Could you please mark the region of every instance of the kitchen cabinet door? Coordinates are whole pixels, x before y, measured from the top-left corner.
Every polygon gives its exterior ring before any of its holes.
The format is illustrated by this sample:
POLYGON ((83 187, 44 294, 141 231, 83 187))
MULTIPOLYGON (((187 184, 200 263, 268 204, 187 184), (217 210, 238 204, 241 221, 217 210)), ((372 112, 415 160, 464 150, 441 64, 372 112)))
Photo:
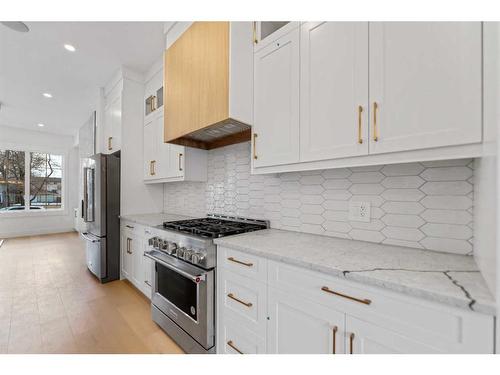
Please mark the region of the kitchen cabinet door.
POLYGON ((143 242, 142 238, 134 236, 131 240, 131 253, 133 265, 132 267, 133 273, 131 281, 135 284, 137 288, 141 289, 143 285, 143 278, 144 274, 143 269, 143 242))
POLYGON ((428 345, 423 344, 415 340, 412 340, 411 336, 399 334, 388 329, 359 319, 348 315, 346 317, 345 342, 346 352, 350 354, 428 354, 440 353, 438 350, 428 345))
POLYGON ((296 296, 271 287, 269 288, 268 307, 269 320, 268 329, 268 352, 275 354, 339 354, 344 353, 344 344, 343 340, 344 330, 344 314, 296 296))
POLYGON ((129 280, 131 280, 133 276, 133 261, 131 244, 132 240, 131 236, 127 235, 128 234, 122 232, 121 237, 121 253, 122 275, 123 277, 129 280))
POLYGON ((157 151, 158 137, 156 129, 156 124, 153 120, 145 124, 143 134, 144 134, 143 143, 143 153, 144 157, 143 161, 144 167, 144 180, 150 180, 156 178, 156 169, 158 169, 157 160, 157 151))
POLYGON ((185 160, 186 158, 185 147, 183 146, 172 144, 168 144, 168 150, 167 150, 169 162, 168 173, 167 177, 173 177, 171 178, 179 177, 183 177, 185 172, 185 160))
POLYGON ((369 93, 371 105, 371 121, 370 154, 412 150, 480 142, 482 138, 482 24, 477 22, 383 22, 369 24, 370 44, 369 93))
POLYGON ((369 154, 368 153, 368 22, 306 22, 301 27, 300 54, 300 157, 301 161, 312 161, 369 154))
POLYGON ((104 117, 105 125, 104 123, 105 146, 106 153, 113 153, 121 149, 121 95, 116 95, 115 97, 111 98, 105 107, 104 113, 104 117))
POLYGON ((254 168, 299 162, 299 49, 300 29, 298 27, 254 53, 254 115, 253 138, 253 164, 254 168))
POLYGON ((142 264, 143 277, 142 278, 142 289, 147 296, 147 297, 151 299, 151 288, 152 284, 153 270, 154 262, 149 258, 143 255, 142 264))

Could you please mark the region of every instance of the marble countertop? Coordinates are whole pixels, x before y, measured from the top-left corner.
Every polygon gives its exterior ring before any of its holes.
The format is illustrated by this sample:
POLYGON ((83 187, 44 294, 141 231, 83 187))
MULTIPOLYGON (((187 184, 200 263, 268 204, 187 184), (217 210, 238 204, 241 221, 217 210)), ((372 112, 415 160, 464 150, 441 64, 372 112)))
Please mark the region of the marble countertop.
POLYGON ((457 255, 351 240, 273 229, 259 231, 216 239, 216 244, 275 260, 358 282, 375 286, 445 304, 493 315, 495 314, 495 303, 472 256, 457 255))
POLYGON ((174 214, 164 213, 153 213, 149 214, 145 214, 125 215, 120 216, 120 219, 123 220, 152 227, 157 226, 162 224, 166 221, 171 221, 191 219, 194 218, 187 216, 174 214))

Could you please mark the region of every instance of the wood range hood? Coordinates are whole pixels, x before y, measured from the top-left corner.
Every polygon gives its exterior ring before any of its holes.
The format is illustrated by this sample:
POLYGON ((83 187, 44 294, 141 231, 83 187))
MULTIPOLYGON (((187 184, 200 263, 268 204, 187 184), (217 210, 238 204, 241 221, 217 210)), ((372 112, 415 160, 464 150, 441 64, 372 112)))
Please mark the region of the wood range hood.
POLYGON ((177 144, 206 150, 251 140, 251 132, 253 93, 253 22, 194 22, 167 50, 164 55, 164 83, 165 91, 164 128, 164 142, 177 144))

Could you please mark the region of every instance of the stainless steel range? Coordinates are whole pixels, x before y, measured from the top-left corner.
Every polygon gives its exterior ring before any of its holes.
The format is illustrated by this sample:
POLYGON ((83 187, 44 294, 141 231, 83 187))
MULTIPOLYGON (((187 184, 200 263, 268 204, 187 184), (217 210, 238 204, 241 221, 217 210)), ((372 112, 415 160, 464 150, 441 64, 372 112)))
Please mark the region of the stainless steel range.
POLYGON ((161 327, 188 353, 215 353, 215 309, 216 247, 212 239, 269 228, 269 221, 248 219, 221 215, 210 215, 205 218, 167 222, 159 226, 161 235, 149 239, 149 251, 144 254, 154 261, 154 273, 152 289, 152 318, 161 327))

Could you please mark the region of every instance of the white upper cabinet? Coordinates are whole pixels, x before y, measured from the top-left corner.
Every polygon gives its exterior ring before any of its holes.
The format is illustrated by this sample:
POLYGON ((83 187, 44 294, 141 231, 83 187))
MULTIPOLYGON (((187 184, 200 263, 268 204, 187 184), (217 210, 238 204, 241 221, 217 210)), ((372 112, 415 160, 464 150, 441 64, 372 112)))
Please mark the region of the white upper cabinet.
POLYGON ((481 156, 482 126, 482 24, 478 22, 411 22, 407 23, 321 22, 292 22, 284 24, 258 25, 254 48, 254 130, 252 163, 253 173, 272 173, 305 170, 458 158, 481 156), (271 34, 264 31, 272 26, 276 29, 271 34))
POLYGON ((481 142, 482 130, 482 26, 480 22, 388 22, 386 23, 370 23, 370 96, 372 115, 372 130, 370 146, 370 153, 384 153, 481 142), (378 107, 375 113, 374 104, 378 107))
POLYGON ((147 76, 145 87, 144 103, 143 160, 144 183, 161 183, 175 181, 206 181, 207 177, 207 155, 206 151, 164 142, 164 113, 169 110, 163 104, 163 59, 154 65, 147 76))
POLYGON ((307 22, 301 25, 300 84, 300 161, 311 161, 368 154, 368 22, 307 22))
POLYGON ((122 92, 122 85, 118 85, 106 98, 106 101, 104 109, 104 139, 105 143, 104 148, 104 153, 111 154, 121 149, 121 130, 122 102, 121 98, 122 92))
POLYGON ((158 169, 155 159, 158 151, 158 136, 156 126, 156 121, 150 121, 145 124, 144 129, 143 147, 144 153, 144 180, 150 180, 155 178, 156 174, 155 169, 158 169))
POLYGON ((297 24, 296 28, 260 49, 254 54, 254 115, 253 138, 253 162, 255 167, 267 166, 299 162, 299 49, 300 29, 297 24))

